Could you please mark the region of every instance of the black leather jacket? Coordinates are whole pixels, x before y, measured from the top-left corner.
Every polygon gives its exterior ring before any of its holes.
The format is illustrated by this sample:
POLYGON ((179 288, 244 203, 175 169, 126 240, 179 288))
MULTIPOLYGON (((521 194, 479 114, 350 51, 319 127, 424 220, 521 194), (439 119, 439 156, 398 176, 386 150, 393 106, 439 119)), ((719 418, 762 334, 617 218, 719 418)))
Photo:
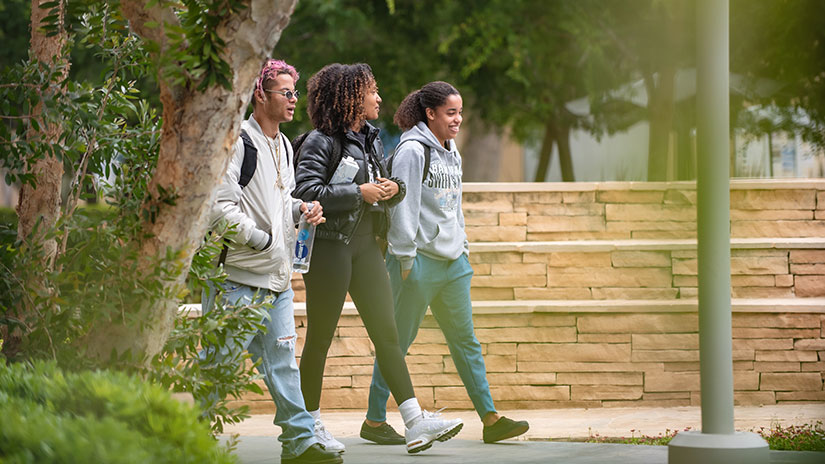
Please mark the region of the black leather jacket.
MULTIPOLYGON (((379 166, 381 177, 389 177, 383 163, 384 153, 383 145, 378 135, 379 130, 367 122, 366 129, 366 154, 356 136, 351 130, 341 137, 341 155, 333 160, 333 137, 313 129, 307 136, 296 155, 295 168, 296 189, 292 192, 294 197, 307 201, 318 200, 321 204, 327 221, 317 226, 315 238, 334 239, 349 243, 369 205, 363 201, 359 185, 369 181, 365 157, 371 157, 379 166), (328 184, 343 156, 351 156, 359 165, 359 170, 351 184, 328 184)), ((379 202, 383 209, 383 221, 379 226, 378 235, 385 236, 389 223, 389 207, 401 201, 406 193, 405 184, 400 179, 390 178, 399 185, 399 193, 389 200, 379 202)))

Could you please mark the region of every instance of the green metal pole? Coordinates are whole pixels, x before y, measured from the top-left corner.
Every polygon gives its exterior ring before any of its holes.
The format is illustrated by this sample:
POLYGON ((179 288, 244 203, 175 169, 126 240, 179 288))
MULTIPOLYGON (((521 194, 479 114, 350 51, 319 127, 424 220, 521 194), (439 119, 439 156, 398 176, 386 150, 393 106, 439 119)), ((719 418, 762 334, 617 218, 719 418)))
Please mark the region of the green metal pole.
POLYGON ((697 156, 698 175, 697 180, 698 290, 702 428, 703 433, 734 434, 731 300, 730 271, 729 118, 729 6, 727 0, 699 0, 697 5, 697 156))
POLYGON ((697 0, 697 168, 698 286, 702 432, 687 431, 678 433, 668 445, 668 464, 767 464, 769 460, 768 444, 758 435, 751 432, 735 432, 734 424, 731 302, 730 298, 729 159, 729 0, 697 0))

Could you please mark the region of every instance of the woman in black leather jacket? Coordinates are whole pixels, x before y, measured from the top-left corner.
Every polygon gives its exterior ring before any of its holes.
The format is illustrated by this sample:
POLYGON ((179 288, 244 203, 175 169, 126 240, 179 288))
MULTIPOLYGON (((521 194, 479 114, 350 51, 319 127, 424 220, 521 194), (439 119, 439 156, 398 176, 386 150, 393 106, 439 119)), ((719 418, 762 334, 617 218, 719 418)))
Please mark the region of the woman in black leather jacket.
POLYGON ((403 181, 388 178, 383 165, 383 147, 376 128, 366 121, 377 119, 381 100, 371 69, 365 64, 344 65, 333 64, 325 67, 308 81, 308 112, 315 129, 307 135, 296 155, 296 187, 292 195, 305 201, 318 201, 323 205, 326 223, 318 225, 309 272, 304 274, 307 296, 307 329, 300 367, 302 391, 307 410, 316 418, 316 436, 325 449, 343 451, 345 447, 327 432, 320 419, 320 399, 326 358, 348 291, 374 344, 378 366, 396 401, 407 428, 406 440, 386 423, 379 427, 363 426, 360 434, 398 444, 407 443, 408 453, 428 449, 435 440, 444 441, 457 433, 463 424, 460 420, 447 421, 422 410, 415 396, 407 367, 400 349, 393 308, 393 299, 388 276, 376 237, 385 236, 388 228, 388 207, 402 200, 405 192, 403 181), (331 183, 332 177, 342 160, 350 156, 359 167, 352 181, 331 183))

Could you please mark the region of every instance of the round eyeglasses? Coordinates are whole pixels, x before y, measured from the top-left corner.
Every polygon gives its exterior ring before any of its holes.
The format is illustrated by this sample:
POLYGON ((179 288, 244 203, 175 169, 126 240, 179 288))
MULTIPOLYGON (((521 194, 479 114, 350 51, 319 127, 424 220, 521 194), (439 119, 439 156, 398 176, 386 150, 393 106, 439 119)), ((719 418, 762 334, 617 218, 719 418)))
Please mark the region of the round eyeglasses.
POLYGON ((272 93, 276 93, 280 94, 284 96, 289 100, 294 99, 292 98, 298 99, 300 95, 299 91, 298 90, 292 91, 286 90, 288 91, 275 90, 265 89, 265 92, 272 93))

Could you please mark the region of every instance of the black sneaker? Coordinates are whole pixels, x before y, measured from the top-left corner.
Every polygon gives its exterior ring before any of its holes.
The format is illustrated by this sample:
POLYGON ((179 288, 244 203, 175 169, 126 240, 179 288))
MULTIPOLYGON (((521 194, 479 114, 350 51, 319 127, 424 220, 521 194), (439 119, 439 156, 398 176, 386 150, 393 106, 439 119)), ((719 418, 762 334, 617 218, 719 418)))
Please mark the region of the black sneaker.
POLYGON ((365 421, 362 425, 360 433, 360 437, 380 445, 402 445, 406 443, 405 437, 396 432, 389 424, 385 422, 381 425, 377 427, 371 427, 365 421))
POLYGON ((281 459, 281 464, 343 464, 343 459, 338 452, 326 451, 319 443, 314 443, 303 453, 297 457, 289 459, 281 459))
POLYGON ((502 440, 518 436, 525 433, 529 429, 529 425, 527 421, 514 421, 508 418, 502 416, 499 420, 492 425, 483 427, 483 441, 486 443, 493 443, 502 440))

